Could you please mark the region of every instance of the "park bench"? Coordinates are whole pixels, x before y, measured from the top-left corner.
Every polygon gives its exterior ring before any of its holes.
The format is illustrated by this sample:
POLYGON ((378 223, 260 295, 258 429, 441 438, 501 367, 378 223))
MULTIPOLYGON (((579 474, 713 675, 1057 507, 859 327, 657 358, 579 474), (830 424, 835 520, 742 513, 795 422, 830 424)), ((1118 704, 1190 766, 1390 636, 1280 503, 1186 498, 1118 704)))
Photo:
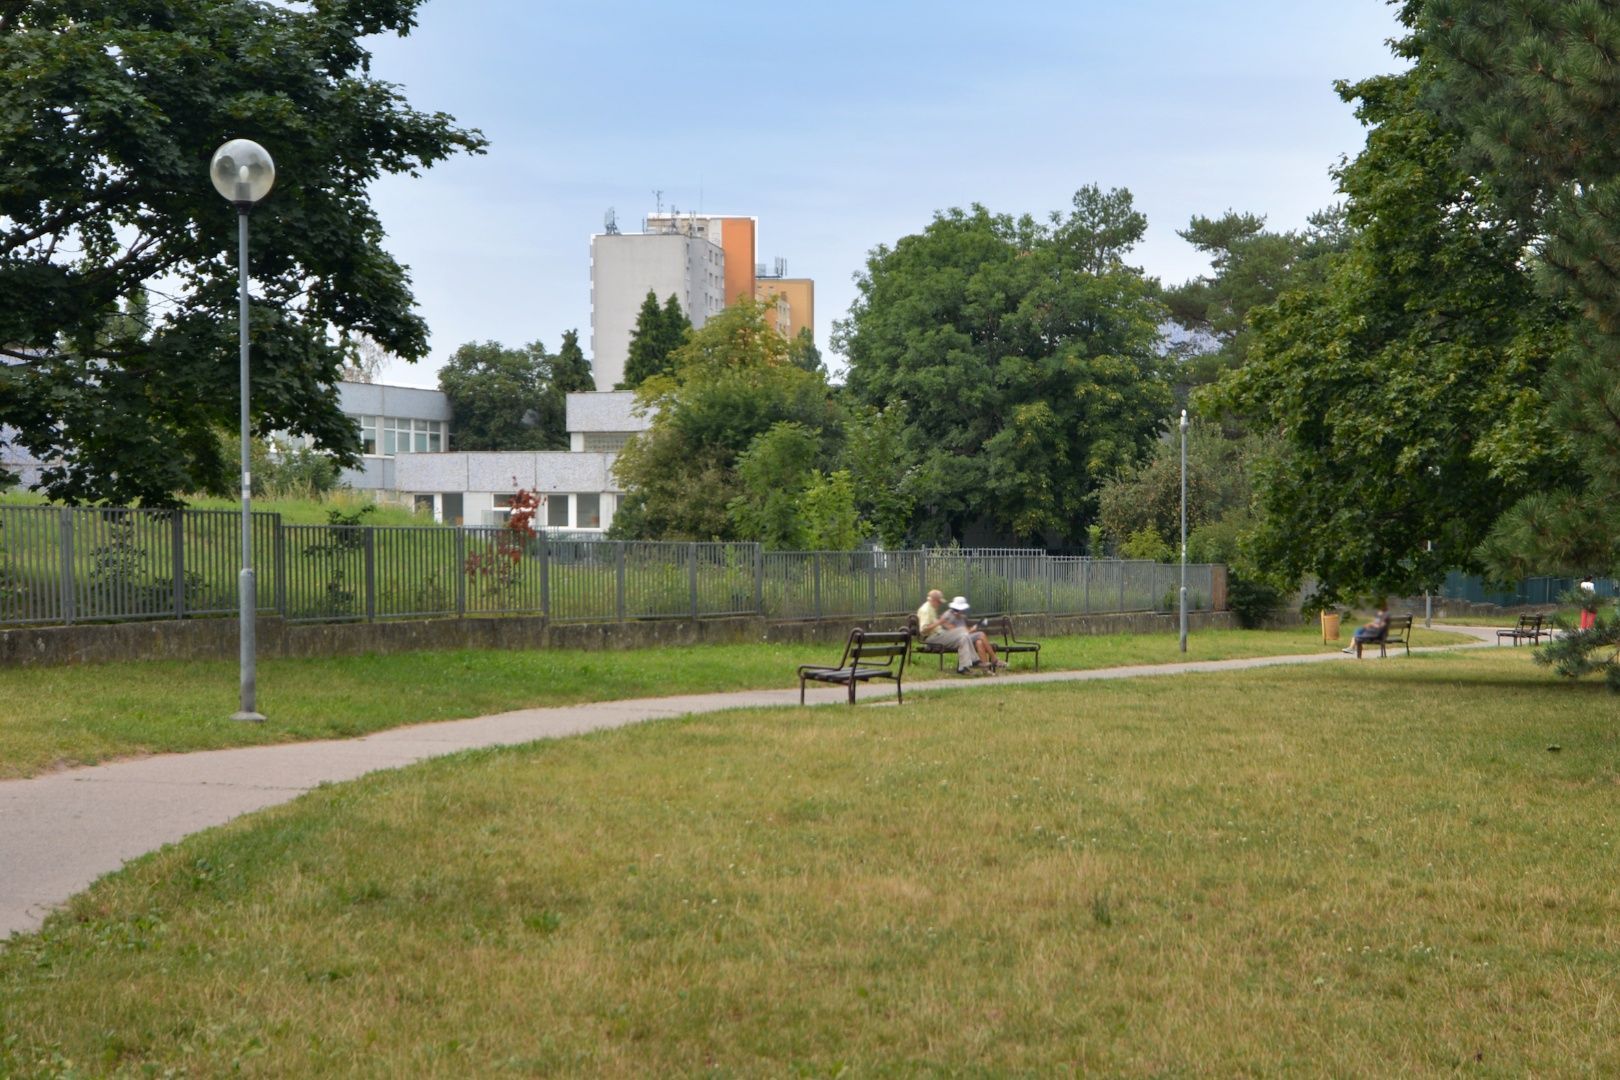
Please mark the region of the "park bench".
POLYGON ((855 704, 857 683, 878 679, 886 679, 895 682, 898 702, 903 703, 902 677, 912 644, 912 635, 906 631, 873 631, 857 628, 850 632, 841 660, 836 666, 802 665, 798 668, 802 706, 805 702, 805 687, 808 680, 848 686, 849 705, 855 704))
POLYGON ((1533 645, 1537 644, 1544 631, 1543 624, 1545 617, 1542 613, 1532 615, 1520 615, 1514 628, 1497 631, 1498 646, 1504 637, 1510 639, 1516 647, 1521 640, 1529 640, 1533 645))
POLYGON ((939 667, 942 672, 945 655, 956 656, 957 646, 927 641, 921 637, 918 616, 914 613, 908 616, 905 631, 911 637, 913 654, 939 655, 939 667))
POLYGON ((1410 655, 1409 639, 1413 621, 1413 615, 1391 616, 1381 636, 1364 640, 1354 639, 1355 656, 1360 660, 1363 647, 1375 644, 1379 646, 1381 657, 1387 656, 1388 645, 1402 645, 1405 649, 1406 655, 1410 655))
POLYGON ((1039 671, 1041 643, 1033 641, 1021 640, 1017 637, 1011 617, 1006 615, 989 616, 983 622, 984 629, 998 653, 1004 659, 1012 654, 1027 653, 1034 655, 1034 670, 1039 671))

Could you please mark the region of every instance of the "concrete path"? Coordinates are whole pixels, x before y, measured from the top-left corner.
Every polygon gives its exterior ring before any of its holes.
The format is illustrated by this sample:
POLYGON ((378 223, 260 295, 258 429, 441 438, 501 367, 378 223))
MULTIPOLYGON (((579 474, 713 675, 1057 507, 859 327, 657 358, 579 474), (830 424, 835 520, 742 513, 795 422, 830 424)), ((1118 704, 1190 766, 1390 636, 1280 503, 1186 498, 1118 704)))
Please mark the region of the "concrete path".
MULTIPOLYGON (((246 813, 286 802, 315 787, 467 749, 518 744, 671 717, 745 707, 797 705, 797 687, 781 690, 751 691, 618 701, 539 709, 392 729, 353 739, 164 755, 73 769, 31 779, 0 782, 0 938, 37 929, 48 912, 128 860, 246 813)), ((1164 676, 1300 664, 1346 662, 1345 655, 1332 653, 1009 675, 993 679, 953 679, 908 686, 907 695, 975 687, 1164 676)), ((846 700, 846 690, 812 687, 806 701, 819 705, 846 700)), ((1494 642, 1494 628, 1444 627, 1494 642)), ((859 698, 892 696, 892 689, 862 687, 859 698)))

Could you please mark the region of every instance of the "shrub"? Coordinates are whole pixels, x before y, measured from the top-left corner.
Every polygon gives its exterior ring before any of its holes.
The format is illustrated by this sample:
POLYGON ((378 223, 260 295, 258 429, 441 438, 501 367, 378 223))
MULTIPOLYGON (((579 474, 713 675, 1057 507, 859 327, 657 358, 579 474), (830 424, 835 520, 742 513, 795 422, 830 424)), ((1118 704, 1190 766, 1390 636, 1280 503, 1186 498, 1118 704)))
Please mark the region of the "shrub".
POLYGON ((1229 574, 1228 585, 1228 604, 1242 628, 1257 628, 1283 604, 1283 594, 1278 588, 1261 578, 1235 572, 1229 574))

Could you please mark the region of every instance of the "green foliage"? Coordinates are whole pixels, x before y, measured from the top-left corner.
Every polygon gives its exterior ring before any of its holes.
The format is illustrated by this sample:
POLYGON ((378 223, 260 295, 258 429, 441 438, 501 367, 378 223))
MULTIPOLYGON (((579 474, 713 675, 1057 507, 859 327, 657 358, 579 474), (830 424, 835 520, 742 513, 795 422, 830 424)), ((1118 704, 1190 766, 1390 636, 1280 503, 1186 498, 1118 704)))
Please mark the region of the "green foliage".
POLYGON ((825 551, 846 551, 856 549, 862 537, 862 525, 857 512, 853 480, 848 470, 838 470, 830 474, 814 473, 799 501, 804 524, 807 545, 810 549, 825 551))
MULTIPOLYGON (((1145 527, 1165 537, 1179 537, 1181 506, 1181 446, 1178 432, 1156 442, 1145 459, 1124 469, 1100 488, 1098 518, 1107 537, 1119 543, 1145 527)), ((1187 514, 1189 535, 1229 514, 1246 515, 1253 500, 1252 474, 1256 460, 1262 455, 1263 440, 1255 435, 1226 440, 1213 425, 1191 423, 1187 440, 1187 514)))
POLYGON ((737 476, 740 493, 727 504, 738 538, 758 541, 771 550, 803 550, 807 548, 807 523, 801 515, 801 500, 815 473, 814 464, 819 452, 819 438, 799 423, 783 420, 755 438, 737 460, 737 476))
POLYGON ((1602 601, 1577 589, 1559 596, 1560 603, 1569 608, 1587 608, 1597 613, 1593 628, 1582 630, 1562 616, 1554 619, 1561 632, 1548 638, 1546 644, 1535 652, 1535 662, 1552 667, 1562 677, 1577 679, 1590 675, 1600 675, 1611 692, 1620 694, 1620 614, 1616 613, 1613 601, 1602 601))
POLYGON ((870 524, 881 544, 890 551, 906 547, 916 499, 913 490, 915 471, 905 444, 905 412, 901 404, 882 410, 856 404, 850 409, 846 424, 846 439, 841 458, 842 466, 852 478, 858 516, 870 524))
POLYGON ((647 539, 739 539, 729 506, 744 493, 737 476, 738 460, 756 438, 786 420, 821 439, 816 465, 841 434, 841 422, 824 379, 787 361, 788 343, 768 324, 764 305, 744 298, 711 319, 674 353, 675 374, 651 376, 637 391, 637 403, 652 415, 651 428, 632 439, 615 462, 615 473, 627 495, 613 525, 614 536, 647 539))
POLYGON ((675 354, 686 342, 691 332, 691 323, 672 293, 661 309, 653 291, 649 290, 641 308, 630 340, 624 380, 618 389, 636 389, 653 376, 671 374, 677 365, 675 354))
POLYGON ((1620 88, 1612 73, 1620 36, 1612 5, 1576 0, 1482 4, 1433 0, 1408 6, 1405 22, 1416 31, 1406 47, 1434 71, 1424 103, 1459 132, 1461 165, 1482 178, 1485 196, 1523 244, 1538 254, 1536 266, 1544 292, 1570 305, 1579 323, 1542 386, 1551 425, 1567 442, 1567 466, 1548 472, 1493 532, 1480 554, 1496 576, 1615 567, 1620 558, 1620 480, 1613 465, 1620 452, 1620 278, 1616 277, 1614 252, 1620 243, 1620 143, 1616 139, 1620 88))
POLYGON ((1128 536, 1119 546, 1120 557, 1126 559, 1138 559, 1159 562, 1171 561, 1175 555, 1175 549, 1162 535, 1151 526, 1144 526, 1128 536))
MULTIPOLYGON (((439 386, 449 400, 452 409, 451 440, 456 450, 552 450, 568 448, 563 399, 552 380, 552 359, 539 341, 511 350, 494 341, 461 345, 439 373, 439 386)), ((570 370, 570 377, 577 379, 577 371, 570 370)))
POLYGON ((1264 578, 1230 570, 1228 577, 1227 603, 1242 628, 1251 629, 1260 627, 1268 617, 1283 606, 1285 598, 1283 592, 1264 578))
POLYGON ((559 399, 567 393, 590 392, 596 389, 590 363, 586 358, 579 343, 579 333, 577 329, 564 331, 559 351, 550 361, 550 388, 559 399))
POLYGON ((1427 72, 1422 68, 1339 88, 1371 129, 1365 151, 1337 174, 1352 235, 1347 250, 1330 258, 1322 275, 1250 314, 1254 334, 1247 363, 1227 376, 1203 402, 1254 419, 1281 440, 1256 470, 1262 497, 1252 556, 1268 573, 1291 581, 1314 574, 1322 602, 1360 594, 1411 593, 1433 584, 1447 568, 1473 565, 1475 548, 1504 509, 1525 493, 1567 472, 1561 437, 1550 427, 1535 391, 1558 347, 1563 314, 1537 296, 1523 267, 1521 239, 1482 204, 1478 181, 1456 165, 1457 138, 1417 106, 1427 72))
POLYGON ((169 3, 93 0, 65 4, 30 1, 0 5, 0 301, 0 347, 14 364, 0 365, 0 413, 18 432, 16 442, 47 462, 43 488, 56 500, 173 505, 181 491, 226 490, 232 473, 215 432, 237 427, 237 215, 209 183, 208 155, 230 136, 262 142, 278 163, 277 185, 251 219, 253 429, 312 435, 318 447, 351 464, 358 459, 358 435, 339 409, 335 388, 348 335, 364 334, 395 355, 414 360, 427 352, 427 327, 413 311, 407 273, 382 247, 383 231, 366 193, 382 174, 413 173, 458 152, 481 152, 485 140, 445 115, 412 110, 397 87, 371 77, 364 36, 411 29, 419 0, 363 0, 295 6, 214 0, 169 3), (160 279, 169 301, 161 309, 130 306, 160 279))
POLYGON ((993 214, 981 206, 939 213, 923 232, 874 249, 858 282, 859 296, 834 341, 849 358, 848 390, 855 403, 903 410, 905 452, 915 468, 906 485, 916 502, 911 537, 940 543, 981 522, 1025 540, 1082 536, 1100 480, 1143 454, 1169 411, 1170 397, 1156 350, 1163 311, 1146 279, 1123 261, 1146 227, 1124 190, 1104 192, 1093 186, 1077 191, 1068 215, 1054 213, 1046 222, 993 214))
POLYGON ((1247 356, 1252 332, 1247 322, 1250 311, 1275 302, 1283 289, 1321 278, 1324 255, 1342 248, 1347 240, 1340 207, 1314 214, 1306 231, 1266 232, 1264 217, 1229 210, 1219 218, 1196 216, 1178 234, 1211 260, 1212 272, 1165 291, 1164 298, 1173 319, 1196 335, 1184 353, 1180 382, 1191 387, 1212 382, 1222 372, 1242 365, 1247 356))
POLYGON ((788 356, 790 363, 807 371, 825 376, 826 371, 820 351, 815 344, 810 327, 804 327, 789 341, 788 356))

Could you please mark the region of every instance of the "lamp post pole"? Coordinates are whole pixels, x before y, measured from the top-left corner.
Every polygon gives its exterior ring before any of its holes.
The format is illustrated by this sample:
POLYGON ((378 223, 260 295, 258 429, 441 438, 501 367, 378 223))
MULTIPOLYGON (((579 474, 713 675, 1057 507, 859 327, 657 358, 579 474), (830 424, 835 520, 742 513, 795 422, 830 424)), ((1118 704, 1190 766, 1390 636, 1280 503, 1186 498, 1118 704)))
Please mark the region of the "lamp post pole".
POLYGON ((263 722, 265 718, 256 707, 256 591, 252 555, 249 369, 249 298, 248 279, 249 217, 254 205, 266 195, 274 181, 274 164, 269 154, 254 141, 237 139, 226 143, 215 152, 209 170, 215 189, 235 206, 238 214, 240 442, 241 450, 241 569, 239 575, 240 706, 231 719, 246 722, 263 722))
POLYGON ((1188 422, 1187 412, 1183 408, 1180 419, 1180 528, 1181 536, 1180 551, 1179 640, 1180 652, 1187 653, 1188 623, 1186 572, 1187 550, 1187 444, 1188 422))

